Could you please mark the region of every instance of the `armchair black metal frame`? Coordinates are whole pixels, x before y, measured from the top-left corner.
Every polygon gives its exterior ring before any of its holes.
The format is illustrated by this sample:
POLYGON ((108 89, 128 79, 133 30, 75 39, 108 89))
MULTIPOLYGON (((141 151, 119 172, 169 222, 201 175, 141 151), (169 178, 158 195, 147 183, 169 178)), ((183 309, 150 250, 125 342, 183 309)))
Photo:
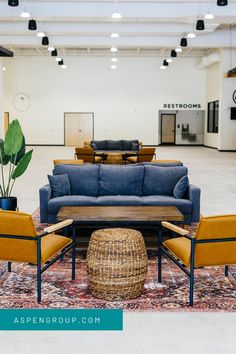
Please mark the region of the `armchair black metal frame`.
MULTIPOLYGON (((217 243, 224 242, 229 242, 236 241, 236 238, 227 238, 207 239, 203 239, 197 240, 192 236, 185 230, 175 226, 173 230, 176 234, 178 229, 182 230, 187 232, 185 233, 180 233, 182 237, 186 237, 187 239, 191 241, 191 245, 190 264, 189 270, 181 261, 181 260, 174 256, 168 249, 163 246, 162 241, 162 229, 159 230, 158 245, 158 282, 161 283, 162 281, 162 255, 163 253, 175 263, 189 278, 190 284, 189 301, 189 305, 193 307, 194 285, 195 281, 194 274, 195 266, 194 268, 195 246, 197 244, 217 243)), ((225 276, 228 277, 229 266, 225 264, 225 276)), ((168 226, 162 225, 170 229, 168 226)))
MULTIPOLYGON (((75 228, 76 227, 72 226, 72 243, 61 250, 61 252, 49 261, 42 267, 41 260, 41 239, 46 236, 52 233, 51 229, 53 228, 56 231, 66 228, 68 229, 69 225, 65 226, 65 222, 61 222, 50 227, 43 229, 45 231, 34 237, 21 235, 14 235, 0 234, 0 238, 13 239, 33 241, 37 241, 37 265, 36 263, 37 269, 37 302, 40 303, 41 301, 41 276, 43 272, 47 270, 50 266, 63 257, 68 251, 72 250, 72 280, 76 279, 75 278, 75 257, 76 249, 75 251, 76 243, 76 235, 75 228), (63 224, 62 228, 59 226, 63 224)), ((9 260, 8 265, 8 272, 11 272, 11 263, 9 260)), ((60 237, 60 235, 57 236, 60 237)))

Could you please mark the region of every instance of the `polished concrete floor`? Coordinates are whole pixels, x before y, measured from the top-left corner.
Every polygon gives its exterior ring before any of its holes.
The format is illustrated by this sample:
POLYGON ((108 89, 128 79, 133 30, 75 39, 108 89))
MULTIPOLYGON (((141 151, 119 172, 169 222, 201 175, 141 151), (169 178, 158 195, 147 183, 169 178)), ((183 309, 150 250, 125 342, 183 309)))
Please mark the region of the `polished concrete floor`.
MULTIPOLYGON (((222 313, 124 313, 124 332, 65 332, 61 333, 51 332, 26 333, 18 332, 0 332, 1 353, 6 354, 38 354, 42 352, 46 354, 78 353, 89 354, 142 354, 146 353, 153 354, 200 354, 236 354, 236 314, 222 313)), ((236 213, 236 153, 221 153, 215 150, 201 147, 157 147, 157 156, 161 159, 181 159, 189 169, 190 182, 201 187, 202 192, 201 207, 202 215, 229 213, 236 213)), ((47 174, 51 174, 53 166, 52 160, 58 158, 73 158, 73 149, 62 147, 33 147, 34 151, 32 162, 29 169, 16 184, 15 194, 19 199, 19 205, 21 210, 32 212, 38 207, 38 188, 47 182, 47 174)))

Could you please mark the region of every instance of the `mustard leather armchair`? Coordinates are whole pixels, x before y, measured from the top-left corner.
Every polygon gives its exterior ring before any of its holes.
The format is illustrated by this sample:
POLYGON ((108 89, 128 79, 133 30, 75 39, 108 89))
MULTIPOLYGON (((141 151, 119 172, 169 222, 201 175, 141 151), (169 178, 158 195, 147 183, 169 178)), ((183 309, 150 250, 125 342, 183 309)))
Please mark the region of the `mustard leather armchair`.
POLYGON ((151 162, 154 156, 156 156, 155 152, 156 148, 147 148, 141 147, 137 153, 137 156, 130 156, 127 153, 126 162, 128 161, 130 163, 150 162, 151 162))
POLYGON ((45 271, 55 262, 72 249, 72 279, 75 279, 75 231, 73 227, 73 236, 72 241, 70 238, 55 234, 56 231, 63 229, 71 225, 74 221, 69 219, 51 226, 45 228, 41 234, 37 234, 31 215, 25 213, 9 211, 4 211, 0 210, 0 260, 8 262, 8 271, 11 272, 11 262, 24 262, 33 264, 37 266, 37 299, 40 304, 41 300, 41 274, 45 271))
POLYGON ((88 147, 84 148, 80 147, 76 147, 75 150, 75 158, 78 159, 83 160, 83 162, 94 163, 100 163, 104 162, 104 158, 103 154, 100 154, 96 155, 96 154, 93 149, 94 148, 88 147))
POLYGON ((162 226, 182 236, 170 239, 162 243, 161 234, 160 230, 158 258, 158 282, 161 282, 161 262, 163 253, 171 259, 175 264, 181 268, 190 279, 190 287, 189 304, 193 306, 194 280, 194 270, 198 268, 213 266, 225 266, 225 276, 228 276, 229 265, 236 264, 236 215, 223 215, 219 216, 202 217, 199 224, 195 235, 190 235, 188 231, 168 222, 162 222, 162 226))

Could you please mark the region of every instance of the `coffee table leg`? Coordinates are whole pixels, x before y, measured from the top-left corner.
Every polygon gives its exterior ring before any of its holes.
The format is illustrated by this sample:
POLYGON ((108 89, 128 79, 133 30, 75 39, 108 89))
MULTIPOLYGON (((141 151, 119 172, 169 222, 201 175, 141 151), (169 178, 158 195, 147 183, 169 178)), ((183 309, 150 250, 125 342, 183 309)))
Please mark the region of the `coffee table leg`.
POLYGON ((160 229, 158 233, 158 282, 161 283, 162 279, 162 251, 161 247, 162 243, 162 229, 160 229))

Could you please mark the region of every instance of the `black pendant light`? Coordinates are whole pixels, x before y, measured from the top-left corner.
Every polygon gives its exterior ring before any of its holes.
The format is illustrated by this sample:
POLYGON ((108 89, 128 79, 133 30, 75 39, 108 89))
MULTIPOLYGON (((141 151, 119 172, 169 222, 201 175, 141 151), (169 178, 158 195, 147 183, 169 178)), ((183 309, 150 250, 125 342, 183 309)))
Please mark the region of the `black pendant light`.
POLYGON ((34 30, 32 31, 37 30, 37 24, 35 20, 34 19, 30 19, 32 20, 29 20, 28 27, 29 30, 34 30))
POLYGON ((59 65, 64 65, 64 63, 63 59, 59 61, 58 64, 59 65))
POLYGON ((177 57, 177 54, 175 50, 171 50, 171 57, 177 57))
POLYGON ((228 0, 217 0, 217 6, 227 6, 228 4, 228 0))
POLYGON ((201 30, 205 30, 205 25, 204 20, 200 19, 199 19, 196 24, 196 30, 203 31, 201 30))
POLYGON ((49 44, 49 38, 46 36, 45 35, 42 39, 42 45, 48 46, 49 44))
POLYGON ((51 53, 51 56, 53 56, 57 57, 58 53, 56 48, 55 51, 54 49, 51 53))
POLYGON ((15 7, 19 5, 19 0, 8 0, 8 5, 12 7, 15 7))
POLYGON ((187 38, 183 37, 182 39, 181 37, 180 46, 183 47, 187 47, 188 43, 187 42, 187 38))
POLYGON ((167 61, 165 59, 163 62, 163 66, 168 66, 169 65, 167 61))

